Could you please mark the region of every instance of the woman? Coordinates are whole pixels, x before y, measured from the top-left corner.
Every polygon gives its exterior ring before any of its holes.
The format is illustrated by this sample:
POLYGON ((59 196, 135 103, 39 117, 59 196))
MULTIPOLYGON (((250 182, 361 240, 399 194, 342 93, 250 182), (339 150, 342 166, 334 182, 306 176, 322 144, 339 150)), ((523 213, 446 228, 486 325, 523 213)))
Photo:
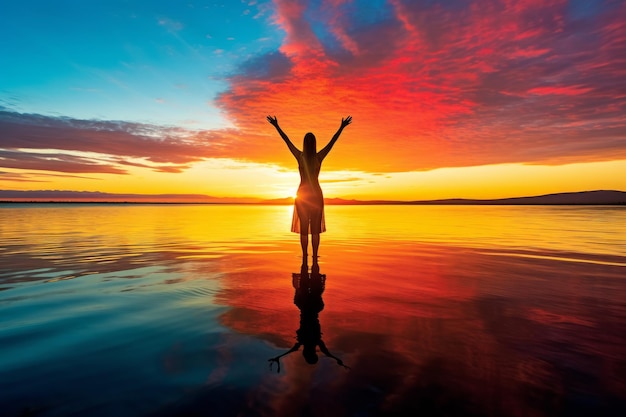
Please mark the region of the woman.
POLYGON ((307 265, 308 253, 308 234, 312 235, 313 257, 313 265, 317 264, 320 233, 325 231, 324 208, 323 194, 318 180, 321 164, 336 142, 344 128, 351 123, 353 117, 349 116, 342 120, 339 128, 328 144, 320 152, 316 152, 316 138, 311 132, 307 133, 304 138, 302 151, 298 150, 279 126, 276 117, 267 116, 267 120, 274 126, 297 161, 301 179, 296 198, 291 232, 300 233, 303 261, 303 266, 307 265))

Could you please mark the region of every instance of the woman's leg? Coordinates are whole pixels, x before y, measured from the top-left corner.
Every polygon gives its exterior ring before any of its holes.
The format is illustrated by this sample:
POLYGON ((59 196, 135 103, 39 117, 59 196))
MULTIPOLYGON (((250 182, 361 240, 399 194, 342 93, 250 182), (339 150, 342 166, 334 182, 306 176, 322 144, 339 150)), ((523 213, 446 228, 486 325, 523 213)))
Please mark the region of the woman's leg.
POLYGON ((301 233, 300 235, 300 239, 302 250, 302 264, 305 265, 308 263, 308 234, 304 233, 305 234, 301 233))
POLYGON ((320 243, 321 224, 322 218, 322 214, 323 210, 317 209, 311 214, 311 230, 312 240, 313 254, 312 252, 313 260, 313 264, 317 264, 318 260, 318 251, 320 243))
POLYGON ((318 252, 320 241, 320 234, 318 233, 314 233, 316 234, 312 234, 312 243, 313 251, 312 255, 313 259, 313 263, 314 265, 318 263, 318 252))
POLYGON ((300 240, 302 251, 302 265, 308 265, 308 236, 310 219, 306 204, 300 200, 296 200, 296 209, 299 220, 300 226, 300 240))

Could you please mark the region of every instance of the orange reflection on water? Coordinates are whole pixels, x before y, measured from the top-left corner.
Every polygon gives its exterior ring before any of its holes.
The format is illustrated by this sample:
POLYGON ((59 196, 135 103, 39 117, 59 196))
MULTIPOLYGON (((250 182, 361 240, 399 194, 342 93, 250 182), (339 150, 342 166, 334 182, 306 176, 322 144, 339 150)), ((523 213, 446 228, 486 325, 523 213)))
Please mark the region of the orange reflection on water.
MULTIPOLYGON (((311 387, 321 378, 327 385, 324 389, 340 398, 348 397, 360 389, 382 392, 378 409, 390 413, 442 407, 456 407, 459 414, 477 411, 477 415, 554 415, 562 412, 573 390, 583 397, 605 392, 618 399, 626 381, 613 370, 624 367, 624 359, 615 353, 626 346, 623 318, 626 311, 621 301, 626 294, 620 278, 624 267, 597 264, 564 263, 556 259, 540 259, 503 255, 498 256, 453 246, 378 241, 376 245, 322 244, 321 272, 326 274, 325 308, 319 315, 323 339, 328 349, 353 369, 346 371, 322 355, 316 368, 306 364, 300 350, 283 358, 285 394, 272 398, 273 414, 286 415, 304 405, 311 387), (580 374, 573 380, 567 367, 576 368, 580 374)), ((298 259, 290 259, 286 266, 284 255, 277 254, 250 261, 247 272, 230 276, 219 299, 232 308, 221 316, 222 323, 242 333, 261 338, 276 346, 276 354, 286 352, 294 343, 300 312, 295 305, 291 274, 299 270, 298 259)), ((325 399, 317 405, 318 414, 340 415, 347 403, 325 399)))

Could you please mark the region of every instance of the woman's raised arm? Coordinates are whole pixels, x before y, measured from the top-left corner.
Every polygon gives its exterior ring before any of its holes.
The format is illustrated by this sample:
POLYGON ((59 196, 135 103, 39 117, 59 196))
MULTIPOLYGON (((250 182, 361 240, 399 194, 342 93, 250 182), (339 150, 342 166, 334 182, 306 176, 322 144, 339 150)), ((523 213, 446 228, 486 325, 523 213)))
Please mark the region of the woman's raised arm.
POLYGON ((339 137, 345 127, 349 125, 352 121, 352 116, 349 116, 344 119, 342 118, 341 124, 339 128, 331 140, 322 150, 318 152, 318 156, 320 157, 320 161, 324 159, 330 151, 339 137))
POLYGON ((282 357, 287 355, 293 352, 298 350, 301 345, 300 343, 295 343, 293 347, 288 351, 280 355, 273 358, 268 359, 268 362, 270 362, 270 369, 272 369, 272 365, 274 362, 278 364, 277 369, 277 373, 280 373, 280 363, 279 359, 282 357))
POLYGON ((280 127, 277 120, 276 116, 273 117, 268 115, 267 118, 268 122, 274 126, 280 135, 287 145, 289 149, 296 159, 298 158, 301 153, 301 151, 297 149, 286 134, 280 127))

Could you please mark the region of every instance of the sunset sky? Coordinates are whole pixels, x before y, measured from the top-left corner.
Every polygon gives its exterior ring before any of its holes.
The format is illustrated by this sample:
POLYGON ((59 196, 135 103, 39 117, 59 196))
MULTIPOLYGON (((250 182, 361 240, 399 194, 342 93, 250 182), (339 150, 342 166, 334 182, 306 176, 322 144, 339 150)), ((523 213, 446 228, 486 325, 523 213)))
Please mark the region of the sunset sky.
POLYGON ((354 117, 324 164, 320 178, 326 197, 410 200, 448 198, 494 198, 601 189, 626 190, 626 0, 449 0, 205 1, 40 0, 4 1, 0 7, 0 190, 54 190, 124 194, 201 194, 218 197, 284 198, 294 195, 299 180, 295 161, 265 116, 273 114, 298 147, 309 130, 317 136, 319 150, 331 138, 345 115, 354 117))

